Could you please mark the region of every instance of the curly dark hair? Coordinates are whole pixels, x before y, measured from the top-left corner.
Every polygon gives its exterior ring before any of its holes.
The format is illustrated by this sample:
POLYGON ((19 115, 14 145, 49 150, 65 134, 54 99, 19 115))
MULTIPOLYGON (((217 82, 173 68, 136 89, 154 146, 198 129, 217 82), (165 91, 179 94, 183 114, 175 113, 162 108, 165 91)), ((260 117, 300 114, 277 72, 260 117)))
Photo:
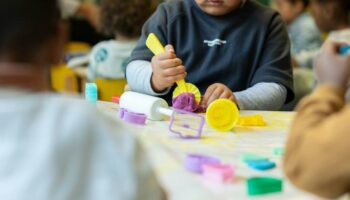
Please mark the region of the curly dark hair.
POLYGON ((337 20, 343 20, 348 22, 349 21, 350 5, 350 0, 313 0, 313 1, 322 5, 332 4, 336 5, 337 12, 334 14, 337 16, 335 16, 337 20))
POLYGON ((286 0, 289 2, 293 4, 297 3, 298 1, 302 1, 303 2, 305 7, 307 7, 309 4, 309 0, 286 0))
POLYGON ((102 0, 101 10, 102 32, 108 35, 113 35, 120 34, 126 37, 135 38, 140 36, 142 27, 145 22, 151 15, 156 9, 156 4, 155 0, 102 0))

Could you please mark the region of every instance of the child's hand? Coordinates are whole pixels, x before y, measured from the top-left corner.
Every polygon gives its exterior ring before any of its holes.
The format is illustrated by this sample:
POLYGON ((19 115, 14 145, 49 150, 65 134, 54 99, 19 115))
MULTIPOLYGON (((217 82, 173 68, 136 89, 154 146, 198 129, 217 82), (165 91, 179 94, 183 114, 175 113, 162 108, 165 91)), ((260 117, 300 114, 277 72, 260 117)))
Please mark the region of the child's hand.
POLYGON ((174 48, 170 45, 165 46, 166 51, 165 52, 153 57, 151 63, 152 63, 152 67, 153 73, 151 80, 152 87, 156 92, 160 92, 165 90, 166 88, 170 87, 177 81, 185 78, 186 74, 186 70, 184 66, 182 64, 182 60, 178 58, 177 57, 175 53, 174 48))
POLYGON ((201 102, 201 105, 204 107, 208 107, 214 100, 223 98, 231 100, 236 103, 236 99, 232 92, 228 87, 223 84, 219 83, 215 83, 215 84, 210 85, 207 89, 205 94, 201 102))
POLYGON ((317 57, 314 64, 315 71, 318 78, 317 78, 320 84, 330 83, 343 88, 346 88, 348 82, 350 77, 350 55, 339 55, 338 51, 341 45, 342 44, 331 42, 332 41, 327 41, 322 48, 320 53, 317 57))

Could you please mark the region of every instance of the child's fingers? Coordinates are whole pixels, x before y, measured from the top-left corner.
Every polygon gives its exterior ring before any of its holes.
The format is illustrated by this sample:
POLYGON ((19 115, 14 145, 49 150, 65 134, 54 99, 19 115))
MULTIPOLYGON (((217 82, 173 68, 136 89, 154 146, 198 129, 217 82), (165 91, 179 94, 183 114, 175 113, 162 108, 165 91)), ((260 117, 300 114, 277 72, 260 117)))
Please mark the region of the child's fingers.
POLYGON ((166 45, 165 48, 166 51, 171 53, 175 54, 175 51, 173 46, 169 44, 170 45, 166 45))
POLYGON ((176 57, 175 53, 173 52, 168 51, 164 52, 156 56, 157 60, 162 61, 162 60, 175 59, 176 57))
POLYGON ((228 99, 236 103, 237 103, 236 100, 236 99, 233 95, 228 98, 228 99))
POLYGON ((184 74, 186 71, 185 67, 183 65, 179 65, 179 66, 168 68, 163 70, 162 74, 165 76, 175 76, 180 74, 184 74))
POLYGON ((202 96, 201 100, 200 105, 205 108, 207 107, 207 100, 205 96, 202 96))
POLYGON ((233 94, 229 91, 226 90, 222 92, 219 98, 230 99, 231 96, 232 98, 233 94))
POLYGON ((216 86, 212 85, 208 87, 205 93, 203 98, 207 101, 208 99, 214 91, 216 88, 216 86))
POLYGON ((208 102, 209 99, 212 93, 212 91, 208 91, 209 87, 206 92, 202 98, 201 104, 203 107, 207 107, 209 105, 208 102))
POLYGON ((225 91, 225 94, 219 97, 222 98, 228 99, 235 103, 237 103, 236 100, 236 99, 232 92, 230 91, 225 91))
POLYGON ((178 58, 174 58, 176 59, 172 59, 162 60, 157 63, 159 63, 159 67, 164 69, 178 67, 176 66, 181 66, 182 64, 182 60, 178 58))
POLYGON ((205 104, 208 106, 211 103, 217 99, 228 99, 234 102, 236 101, 234 96, 230 89, 225 89, 225 87, 215 86, 212 87, 209 87, 204 97, 204 101, 203 101, 202 105, 205 104))
POLYGON ((185 78, 186 77, 186 73, 182 73, 184 74, 180 74, 173 76, 169 76, 164 78, 167 84, 171 85, 172 84, 177 81, 185 78))
POLYGON ((209 86, 206 91, 203 97, 202 102, 202 106, 206 107, 209 106, 210 102, 209 103, 209 98, 210 100, 213 93, 216 89, 217 88, 215 84, 210 86, 209 86))
POLYGON ((208 99, 207 102, 208 105, 214 101, 214 100, 219 99, 222 93, 223 93, 223 89, 219 87, 217 87, 211 94, 208 99))
POLYGON ((338 42, 335 42, 331 40, 327 40, 324 44, 322 48, 330 54, 338 54, 339 49, 343 46, 346 45, 346 44, 338 42))

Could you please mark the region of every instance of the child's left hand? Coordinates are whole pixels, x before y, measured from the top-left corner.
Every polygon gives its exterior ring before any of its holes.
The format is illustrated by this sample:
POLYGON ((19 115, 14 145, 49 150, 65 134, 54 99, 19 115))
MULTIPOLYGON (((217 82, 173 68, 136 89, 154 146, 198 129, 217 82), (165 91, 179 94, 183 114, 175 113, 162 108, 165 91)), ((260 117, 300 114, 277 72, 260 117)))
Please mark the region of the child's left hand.
POLYGON ((205 108, 209 106, 214 100, 218 99, 222 99, 222 98, 231 100, 236 103, 236 99, 232 92, 226 85, 219 83, 215 83, 211 85, 210 85, 207 89, 204 96, 203 97, 201 102, 201 106, 205 107, 205 108))

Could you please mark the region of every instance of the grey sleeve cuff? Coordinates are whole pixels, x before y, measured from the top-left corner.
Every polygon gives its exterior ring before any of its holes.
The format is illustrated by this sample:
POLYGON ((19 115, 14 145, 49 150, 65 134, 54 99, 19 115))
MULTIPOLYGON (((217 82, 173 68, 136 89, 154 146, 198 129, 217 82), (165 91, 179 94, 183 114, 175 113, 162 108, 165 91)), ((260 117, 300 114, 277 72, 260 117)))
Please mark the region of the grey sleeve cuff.
POLYGON ((150 95, 155 96, 159 96, 167 94, 170 90, 170 88, 169 88, 165 91, 161 93, 158 93, 153 90, 151 84, 152 69, 151 64, 149 61, 140 60, 136 60, 131 62, 127 65, 126 72, 126 76, 128 84, 132 91, 133 91, 150 95))
POLYGON ((238 105, 241 110, 280 110, 285 103, 287 96, 287 89, 283 85, 275 83, 268 83, 262 82, 264 83, 259 83, 251 87, 246 90, 234 93, 237 100, 238 105))

